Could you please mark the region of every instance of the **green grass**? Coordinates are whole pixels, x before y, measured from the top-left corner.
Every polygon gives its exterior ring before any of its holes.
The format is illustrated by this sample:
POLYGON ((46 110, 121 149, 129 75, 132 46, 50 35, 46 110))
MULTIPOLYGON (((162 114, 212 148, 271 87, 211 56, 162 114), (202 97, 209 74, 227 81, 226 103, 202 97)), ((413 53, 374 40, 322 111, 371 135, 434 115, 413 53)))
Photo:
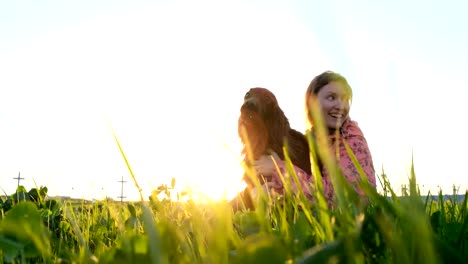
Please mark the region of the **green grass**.
MULTIPOLYGON (((5 263, 337 263, 468 263, 468 225, 467 194, 463 202, 423 200, 417 188, 415 169, 411 169, 409 183, 409 193, 402 197, 396 197, 385 174, 380 175, 379 180, 389 195, 380 195, 363 177, 360 186, 369 198, 368 203, 362 203, 354 190, 344 179, 331 159, 324 163, 331 171, 338 201, 333 209, 326 205, 317 167, 313 168, 317 180, 309 187, 314 189, 315 203, 309 203, 302 190, 293 192, 290 182, 298 180, 286 155, 289 172, 282 176, 286 189, 283 196, 262 192, 257 199, 257 210, 233 212, 227 200, 201 204, 186 195, 189 199, 173 200, 171 193, 176 183, 174 179, 169 185, 162 184, 147 200, 142 197, 140 202, 127 202, 99 201, 93 204, 62 201, 49 199, 46 187, 34 188, 27 192, 23 186, 0 203, 0 259, 5 263)), ((139 184, 116 137, 117 144, 138 189, 139 184)), ((310 153, 313 159, 327 153, 310 153)))
POLYGON ((426 201, 416 194, 400 197, 385 197, 375 192, 369 192, 371 203, 367 206, 359 206, 351 202, 346 206, 331 210, 305 203, 301 194, 291 193, 264 201, 263 214, 253 211, 233 212, 226 201, 199 204, 195 200, 173 201, 170 195, 152 195, 150 202, 123 203, 108 201, 101 201, 94 204, 72 204, 48 199, 47 195, 35 201, 22 187, 6 201, 2 201, 2 219, 0 223, 0 256, 4 262, 17 263, 155 263, 326 263, 333 260, 355 263, 440 263, 456 260, 468 260, 467 246, 468 230, 467 199, 458 203, 449 200, 444 202, 426 201), (159 253, 156 259, 151 251, 159 253))

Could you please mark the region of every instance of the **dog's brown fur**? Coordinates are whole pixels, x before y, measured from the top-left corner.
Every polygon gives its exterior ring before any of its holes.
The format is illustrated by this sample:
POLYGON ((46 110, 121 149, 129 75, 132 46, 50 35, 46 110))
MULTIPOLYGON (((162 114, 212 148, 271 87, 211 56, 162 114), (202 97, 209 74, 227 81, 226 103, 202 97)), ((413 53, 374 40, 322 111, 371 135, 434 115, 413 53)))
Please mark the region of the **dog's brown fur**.
MULTIPOLYGON (((249 90, 246 94, 240 110, 240 116, 238 122, 238 133, 244 145, 242 152, 246 165, 250 164, 250 161, 258 159, 262 155, 267 155, 272 151, 276 152, 281 159, 285 160, 283 149, 285 141, 287 141, 289 154, 292 163, 311 175, 311 168, 309 148, 306 137, 301 133, 291 128, 288 120, 283 111, 279 106, 278 102, 274 94, 266 88, 256 87, 249 90), (250 156, 247 150, 247 139, 250 146, 252 156, 250 156)), ((248 194, 248 189, 252 187, 252 183, 248 177, 244 175, 244 179, 248 185, 247 189, 240 195, 249 209, 253 209, 253 204, 251 199, 248 194)), ((235 203, 239 201, 231 201, 235 203)), ((239 200, 239 197, 234 198, 239 200)))

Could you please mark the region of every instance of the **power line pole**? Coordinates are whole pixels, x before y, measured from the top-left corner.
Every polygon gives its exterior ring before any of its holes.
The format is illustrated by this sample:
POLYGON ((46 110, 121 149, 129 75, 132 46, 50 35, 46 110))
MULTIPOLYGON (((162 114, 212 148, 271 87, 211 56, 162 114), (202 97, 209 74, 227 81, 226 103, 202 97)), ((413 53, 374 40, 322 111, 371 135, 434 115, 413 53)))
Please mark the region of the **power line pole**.
POLYGON ((123 196, 123 185, 126 181, 123 180, 123 175, 122 178, 120 181, 117 181, 121 183, 121 195, 117 197, 121 199, 121 204, 123 203, 123 199, 127 197, 123 196))
POLYGON ((407 192, 407 188, 405 184, 404 183, 401 187, 401 190, 402 196, 408 196, 407 192))
POLYGON ((18 186, 19 188, 20 184, 20 180, 25 178, 20 177, 20 171, 18 174, 18 177, 12 179, 14 179, 18 181, 17 187, 18 186))
POLYGON ((458 193, 458 190, 455 184, 453 184, 453 194, 455 197, 458 193))

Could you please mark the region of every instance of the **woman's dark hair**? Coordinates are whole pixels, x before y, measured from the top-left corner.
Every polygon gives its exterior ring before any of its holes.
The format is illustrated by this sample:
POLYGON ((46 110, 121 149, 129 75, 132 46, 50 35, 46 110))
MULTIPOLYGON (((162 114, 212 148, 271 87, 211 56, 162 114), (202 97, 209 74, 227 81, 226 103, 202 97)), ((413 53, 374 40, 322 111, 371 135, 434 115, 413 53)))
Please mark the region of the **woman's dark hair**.
POLYGON ((326 71, 318 75, 312 80, 307 89, 305 97, 305 105, 306 113, 308 120, 311 125, 313 124, 311 115, 309 107, 309 99, 311 95, 317 95, 322 88, 332 82, 338 82, 342 84, 345 88, 349 94, 350 101, 352 98, 352 90, 345 77, 344 77, 338 73, 331 71, 326 71))
POLYGON ((350 98, 352 98, 352 90, 346 79, 346 78, 339 74, 332 71, 326 71, 321 74, 315 77, 310 83, 306 93, 306 97, 307 96, 313 95, 311 94, 317 95, 318 93, 323 87, 332 82, 339 82, 344 85, 348 92, 349 92, 350 98))

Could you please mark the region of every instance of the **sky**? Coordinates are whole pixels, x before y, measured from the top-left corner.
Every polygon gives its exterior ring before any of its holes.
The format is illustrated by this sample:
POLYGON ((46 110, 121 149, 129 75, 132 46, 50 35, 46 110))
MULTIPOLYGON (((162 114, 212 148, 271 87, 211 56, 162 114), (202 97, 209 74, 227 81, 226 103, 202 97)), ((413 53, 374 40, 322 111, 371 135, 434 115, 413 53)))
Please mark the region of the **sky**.
POLYGON ((146 199, 160 184, 168 184, 174 176, 177 190, 191 188, 201 196, 215 199, 230 197, 242 188, 240 160, 240 141, 237 135, 237 119, 244 94, 250 87, 261 86, 273 91, 294 129, 304 131, 306 127, 303 104, 305 91, 312 78, 326 70, 337 71, 347 78, 354 92, 350 117, 358 122, 367 139, 378 175, 384 170, 397 192, 408 180, 412 159, 422 192, 442 190, 451 194, 453 184, 463 193, 468 186, 463 150, 468 149, 468 143, 464 140, 468 59, 467 17, 464 12, 468 6, 462 1, 228 1, 0 1, 0 186, 7 195, 15 192, 19 172, 24 179, 19 182, 28 189, 38 186, 47 186, 49 194, 89 199, 114 198, 121 196, 121 178, 126 200, 139 200, 139 195, 113 137, 112 130, 118 138, 146 199))

